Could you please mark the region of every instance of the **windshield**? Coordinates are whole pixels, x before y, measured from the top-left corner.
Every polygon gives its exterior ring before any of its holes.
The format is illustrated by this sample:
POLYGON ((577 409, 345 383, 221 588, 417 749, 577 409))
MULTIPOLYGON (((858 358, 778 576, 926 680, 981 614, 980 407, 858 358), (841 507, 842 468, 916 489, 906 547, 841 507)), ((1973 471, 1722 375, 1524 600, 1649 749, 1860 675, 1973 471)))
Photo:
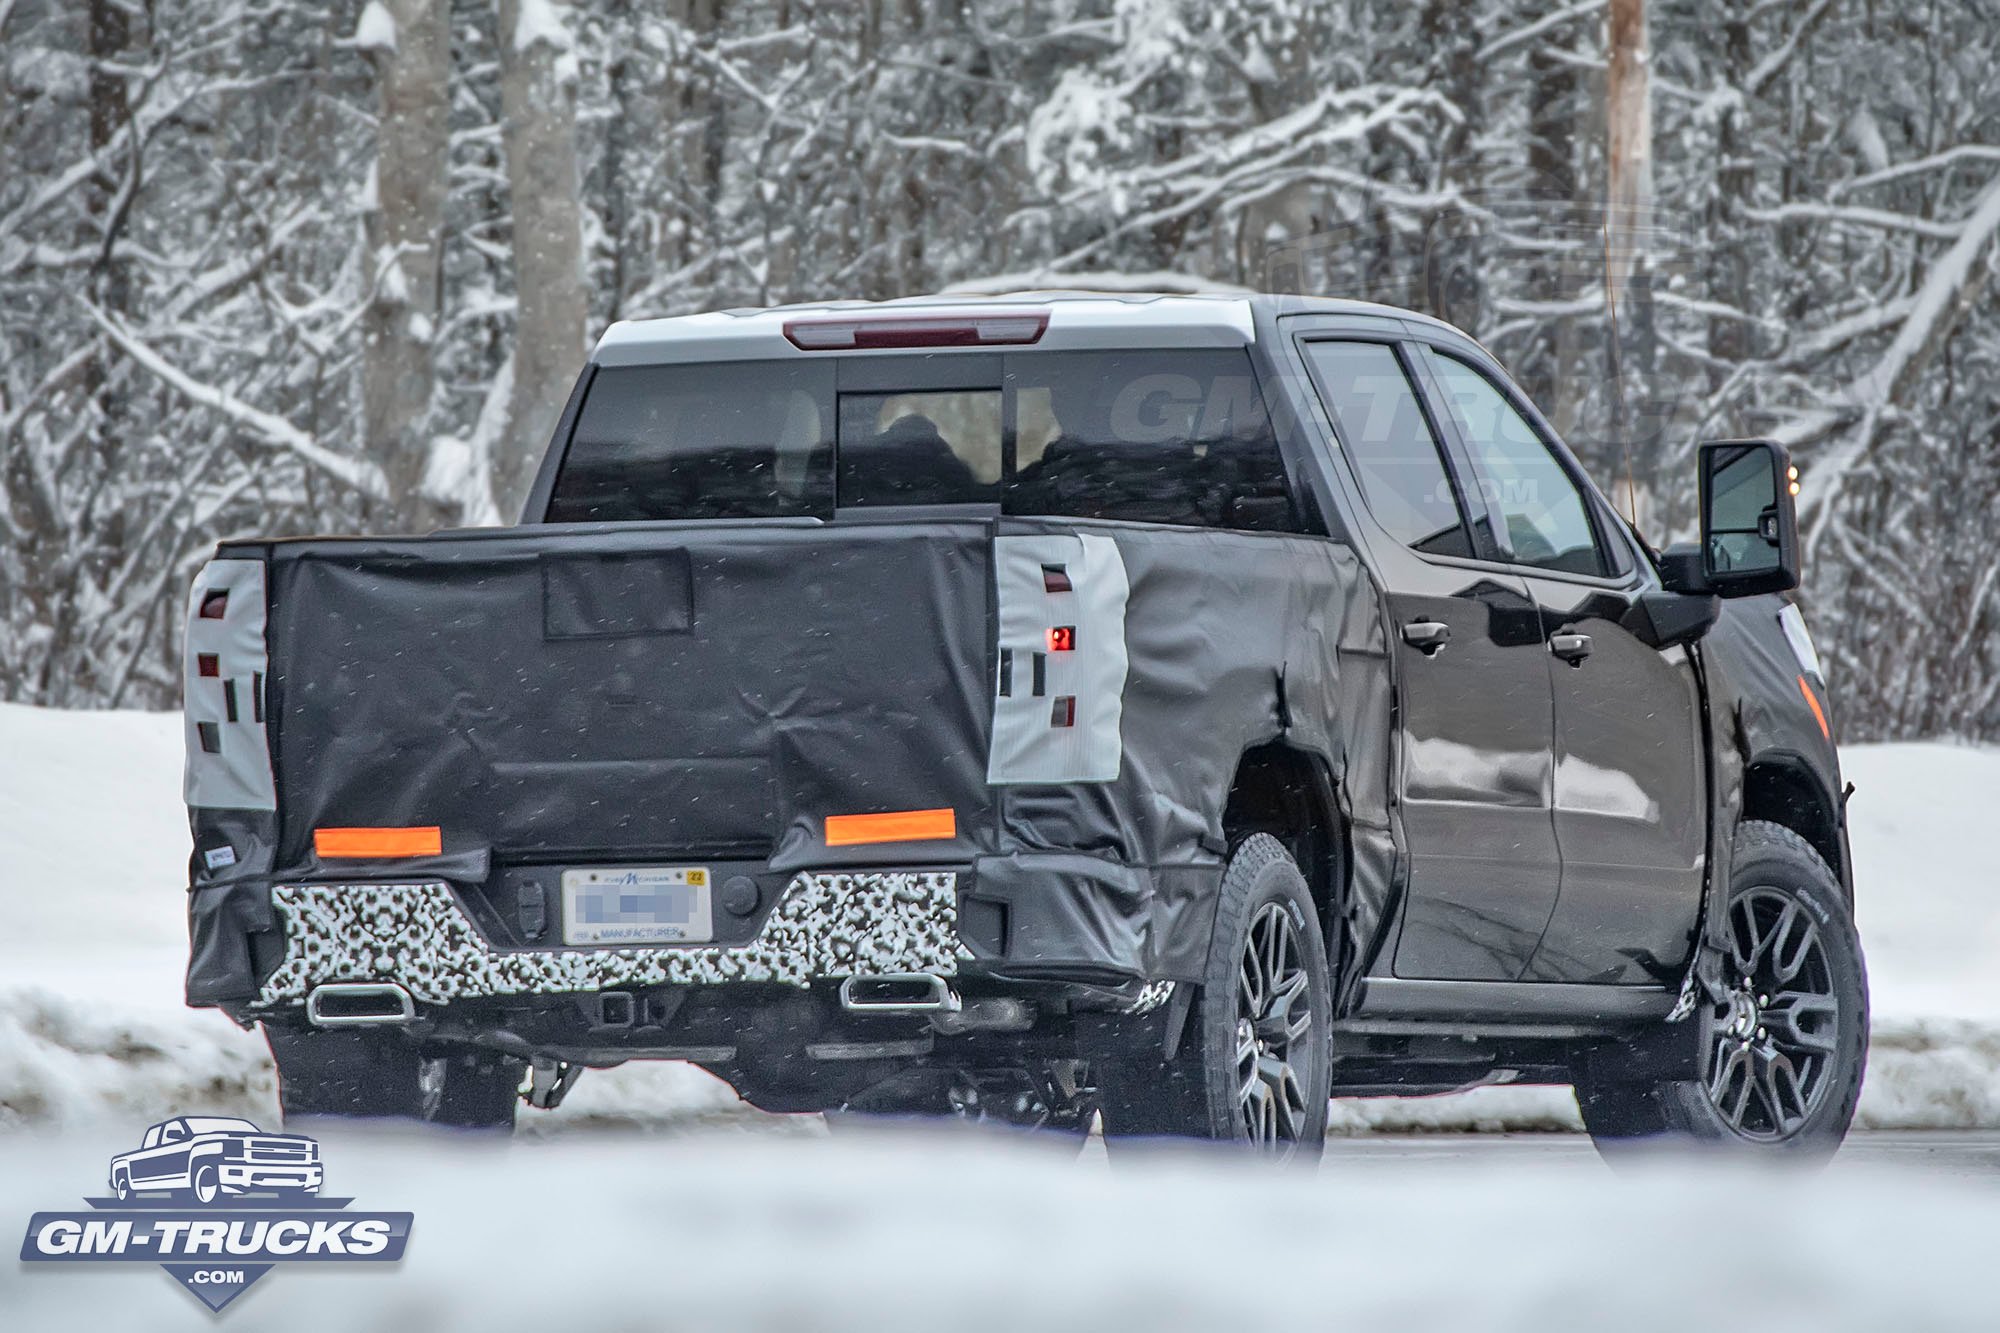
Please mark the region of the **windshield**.
POLYGON ((191 1133, 196 1135, 215 1132, 245 1132, 254 1133, 261 1132, 255 1124, 243 1119, 217 1117, 190 1117, 183 1121, 191 1133))
POLYGON ((1010 514, 1100 518, 1224 528, 1299 530, 1299 520, 1265 403, 1245 353, 1226 349, 1023 354, 965 360, 964 382, 939 385, 937 364, 911 362, 924 385, 896 385, 892 358, 825 360, 601 368, 592 380, 552 493, 547 519, 552 522, 810 516, 830 519, 837 510, 899 505, 988 504, 1010 514))

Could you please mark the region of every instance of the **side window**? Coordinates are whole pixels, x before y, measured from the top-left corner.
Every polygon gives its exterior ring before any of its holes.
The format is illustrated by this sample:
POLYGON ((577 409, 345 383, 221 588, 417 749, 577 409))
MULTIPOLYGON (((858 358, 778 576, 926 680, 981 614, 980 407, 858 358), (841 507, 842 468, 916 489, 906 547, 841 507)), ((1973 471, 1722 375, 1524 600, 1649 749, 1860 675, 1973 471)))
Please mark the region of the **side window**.
POLYGON ((1483 374, 1451 356, 1434 352, 1430 357, 1448 406, 1464 438, 1481 488, 1501 517, 1513 563, 1549 570, 1596 576, 1607 575, 1608 567, 1591 522, 1584 494, 1532 427, 1483 374))
POLYGON ((1391 347, 1380 343, 1315 341, 1303 345, 1317 384, 1340 435, 1342 447, 1358 477, 1369 509, 1391 535, 1421 553, 1470 558, 1474 553, 1443 458, 1405 372, 1391 347))

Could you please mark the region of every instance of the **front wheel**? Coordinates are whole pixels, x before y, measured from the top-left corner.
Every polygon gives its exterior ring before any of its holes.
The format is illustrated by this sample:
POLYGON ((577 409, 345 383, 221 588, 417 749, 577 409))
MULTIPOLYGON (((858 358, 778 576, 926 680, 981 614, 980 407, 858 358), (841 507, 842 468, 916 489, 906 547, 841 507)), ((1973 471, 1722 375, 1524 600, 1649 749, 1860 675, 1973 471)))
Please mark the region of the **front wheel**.
POLYGON ((1315 903, 1296 863, 1277 839, 1260 833, 1241 843, 1224 874, 1203 984, 1178 1051, 1164 1062, 1154 1053, 1136 1053, 1104 1063, 1099 1082, 1107 1145, 1148 1137, 1174 1136, 1239 1142, 1275 1159, 1315 1161, 1322 1152, 1330 1100, 1331 971, 1315 903))
POLYGON ((220 1195, 221 1191, 217 1169, 210 1165, 203 1165, 196 1170, 192 1180, 192 1196, 198 1202, 205 1205, 214 1203, 220 1195))
POLYGON ((1687 1021, 1699 1024, 1703 1077, 1650 1084, 1584 1079, 1576 1088, 1584 1123, 1601 1150, 1616 1151, 1643 1140, 1706 1143, 1812 1158, 1830 1157, 1853 1120, 1865 1066, 1868 1040, 1868 999, 1864 956, 1841 886, 1817 852, 1796 831, 1770 822, 1745 821, 1736 833, 1728 905, 1729 946, 1717 985, 1687 1021))

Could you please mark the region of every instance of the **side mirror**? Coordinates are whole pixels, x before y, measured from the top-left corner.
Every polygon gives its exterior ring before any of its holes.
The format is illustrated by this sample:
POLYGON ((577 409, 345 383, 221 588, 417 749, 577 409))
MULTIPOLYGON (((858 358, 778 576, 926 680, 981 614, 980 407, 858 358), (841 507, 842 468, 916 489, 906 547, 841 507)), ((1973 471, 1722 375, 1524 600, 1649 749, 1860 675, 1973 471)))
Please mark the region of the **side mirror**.
POLYGON ((1670 590, 1731 598, 1788 590, 1799 585, 1800 571, 1795 503, 1796 475, 1784 446, 1768 439, 1705 442, 1699 447, 1700 541, 1698 548, 1675 547, 1662 555, 1663 581, 1670 590))

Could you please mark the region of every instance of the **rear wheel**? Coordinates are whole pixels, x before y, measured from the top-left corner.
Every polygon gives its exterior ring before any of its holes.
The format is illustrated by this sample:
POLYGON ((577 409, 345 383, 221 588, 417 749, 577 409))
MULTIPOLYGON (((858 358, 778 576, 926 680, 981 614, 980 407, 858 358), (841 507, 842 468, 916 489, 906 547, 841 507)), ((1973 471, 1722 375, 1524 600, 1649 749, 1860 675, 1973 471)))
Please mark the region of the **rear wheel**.
POLYGON ((1687 1021, 1697 1023, 1703 1074, 1699 1079, 1646 1083, 1580 1080, 1576 1093, 1584 1122, 1601 1149, 1614 1151, 1646 1140, 1707 1143, 1805 1157, 1830 1157, 1852 1122, 1865 1066, 1868 1036, 1868 1004, 1864 956, 1839 883, 1811 845, 1789 828, 1761 821, 1745 821, 1736 835, 1728 906, 1729 945, 1717 986, 1687 1021))
POLYGON ((1167 1136, 1235 1141, 1278 1159, 1315 1160, 1323 1152, 1330 1084, 1331 979, 1327 953, 1311 893, 1295 862, 1276 839, 1260 833, 1238 847, 1224 875, 1204 981, 1176 1054, 1164 1061, 1149 1052, 1105 1062, 1099 1084, 1107 1142, 1167 1136))

